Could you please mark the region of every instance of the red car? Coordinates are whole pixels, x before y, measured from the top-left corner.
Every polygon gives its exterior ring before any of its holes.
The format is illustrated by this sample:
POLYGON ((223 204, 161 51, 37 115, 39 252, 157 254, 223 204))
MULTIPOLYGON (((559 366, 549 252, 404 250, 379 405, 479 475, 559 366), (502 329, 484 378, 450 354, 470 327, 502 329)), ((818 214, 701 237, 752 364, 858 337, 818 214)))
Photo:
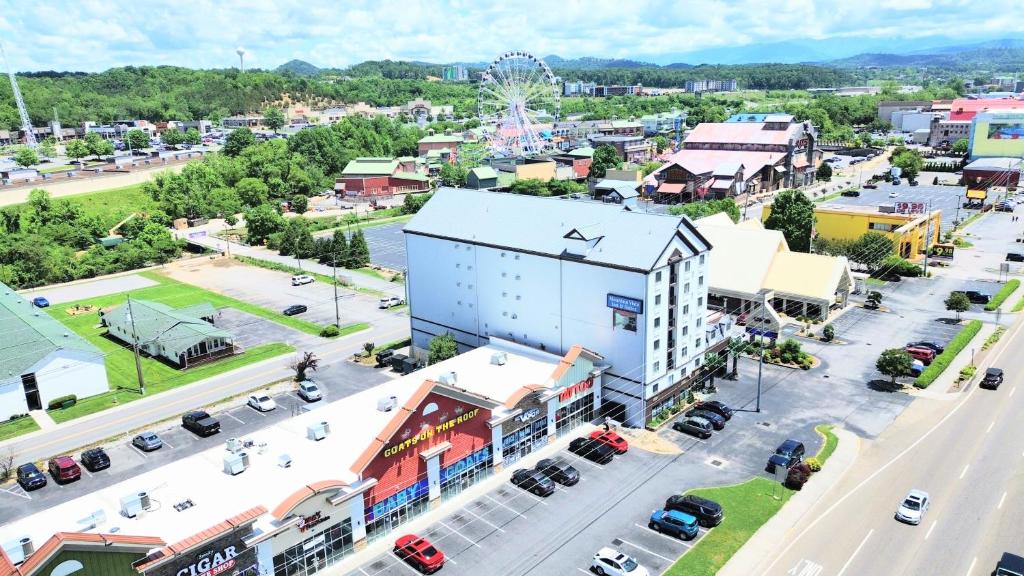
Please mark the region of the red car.
POLYGON ((438 571, 443 567, 445 559, 444 553, 437 549, 427 540, 412 534, 408 534, 400 537, 395 541, 394 554, 423 573, 430 574, 438 571))
POLYGON ((59 456, 48 461, 48 468, 51 475, 56 482, 60 484, 80 479, 81 471, 79 466, 70 456, 59 456))
POLYGON ((927 348, 908 346, 904 350, 915 359, 920 361, 927 365, 929 365, 934 359, 936 355, 935 351, 927 348))
POLYGON ((590 434, 590 438, 598 442, 614 449, 617 454, 623 454, 627 452, 628 448, 628 442, 615 432, 611 431, 607 431, 595 430, 590 434))

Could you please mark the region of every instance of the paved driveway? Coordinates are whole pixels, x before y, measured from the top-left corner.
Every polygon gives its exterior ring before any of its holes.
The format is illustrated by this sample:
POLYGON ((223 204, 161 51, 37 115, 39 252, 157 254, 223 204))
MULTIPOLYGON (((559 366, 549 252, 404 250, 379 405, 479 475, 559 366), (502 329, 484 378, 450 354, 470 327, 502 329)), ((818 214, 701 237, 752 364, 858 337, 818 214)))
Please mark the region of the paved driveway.
POLYGON ((317 338, 278 323, 231 308, 223 308, 218 310, 218 315, 215 321, 217 327, 231 332, 234 336, 235 344, 247 349, 260 345, 275 342, 283 342, 299 348, 304 345, 316 342, 317 338))
POLYGON ((22 292, 22 295, 29 299, 39 296, 44 296, 53 304, 61 303, 96 297, 149 287, 158 283, 139 275, 127 275, 123 276, 102 279, 63 286, 38 288, 22 292))

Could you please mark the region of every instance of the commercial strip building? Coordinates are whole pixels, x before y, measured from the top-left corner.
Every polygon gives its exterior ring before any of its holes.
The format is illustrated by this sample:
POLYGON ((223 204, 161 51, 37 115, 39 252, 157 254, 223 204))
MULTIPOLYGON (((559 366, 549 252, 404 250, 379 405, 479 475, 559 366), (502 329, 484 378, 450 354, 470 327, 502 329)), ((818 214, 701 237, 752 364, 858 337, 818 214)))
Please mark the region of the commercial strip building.
POLYGON ((358 199, 370 199, 380 197, 388 197, 399 194, 422 192, 430 189, 430 183, 427 175, 419 171, 421 164, 411 157, 398 159, 386 157, 361 157, 349 162, 343 170, 341 176, 336 178, 334 190, 336 194, 358 199))
POLYGON ((109 575, 185 576, 209 574, 228 576, 309 576, 331 567, 372 541, 389 536, 403 524, 455 497, 471 486, 594 419, 602 400, 605 366, 601 357, 575 344, 562 356, 495 339, 491 344, 281 422, 244 439, 226 439, 226 443, 1 526, 0 574, 52 574, 16 570, 46 564, 52 555, 49 544, 34 548, 56 533, 75 532, 76 538, 109 543, 93 547, 109 571, 87 573, 109 575), (145 552, 127 545, 145 545, 145 552))
POLYGON ((1024 157, 1024 101, 1021 100, 1019 109, 1009 110, 989 111, 976 114, 971 123, 969 142, 969 155, 971 159, 1009 157, 1020 158, 1024 157))
POLYGON ((5 421, 14 415, 26 414, 30 411, 46 408, 51 400, 72 394, 80 399, 109 391, 104 355, 99 349, 76 334, 48 314, 20 296, 10 287, 0 283, 0 332, 5 335, 4 345, 0 347, 0 419, 5 421))
POLYGON ((100 321, 108 329, 107 334, 129 346, 137 344, 141 353, 161 359, 177 368, 188 368, 234 354, 238 351, 234 343, 234 336, 229 332, 218 328, 213 324, 218 313, 210 303, 203 303, 185 308, 175 309, 161 303, 137 299, 100 314, 100 321))
POLYGON ((576 343, 601 355, 608 366, 603 383, 605 410, 632 425, 643 425, 661 398, 677 395, 692 384, 707 348, 706 332, 707 266, 711 245, 686 217, 635 212, 620 205, 442 188, 404 228, 409 265, 407 285, 414 353, 423 355, 433 337, 451 333, 463 351, 478 347, 497 337, 563 355, 576 343))
POLYGON ((739 316, 741 322, 748 317, 761 317, 761 293, 767 291, 764 319, 765 329, 777 335, 788 320, 782 318, 783 313, 791 318, 805 317, 826 320, 831 311, 847 307, 849 293, 855 288, 847 258, 797 252, 791 252, 782 232, 765 229, 756 219, 735 223, 724 212, 696 220, 697 229, 714 245, 709 268, 709 306, 739 316))

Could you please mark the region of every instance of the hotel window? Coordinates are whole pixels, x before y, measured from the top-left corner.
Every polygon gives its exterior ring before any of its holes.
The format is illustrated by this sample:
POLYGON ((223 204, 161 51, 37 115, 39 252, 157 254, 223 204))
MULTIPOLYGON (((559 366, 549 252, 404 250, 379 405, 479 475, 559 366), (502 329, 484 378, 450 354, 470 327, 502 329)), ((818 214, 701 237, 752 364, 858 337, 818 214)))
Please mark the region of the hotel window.
POLYGON ((688 282, 684 284, 684 293, 689 293, 690 291, 690 283, 688 282))
POLYGON ((660 340, 658 340, 656 339, 653 344, 653 349, 655 350, 659 350, 660 348, 660 340))
POLYGON ((655 305, 660 305, 661 303, 661 296, 662 295, 658 294, 656 295, 655 296, 655 305))
POLYGON ((662 278, 662 273, 661 271, 657 271, 655 275, 655 281, 657 282, 661 282, 662 278))
POLYGON ((701 275, 698 279, 698 284, 699 286, 703 286, 704 281, 704 277, 702 276, 701 275))
POLYGON ((660 362, 656 361, 653 366, 653 371, 656 372, 660 371, 660 362))
POLYGON ((698 297, 697 303, 698 307, 702 307, 704 302, 704 301, 703 297, 698 297))
POLYGON ((660 317, 658 317, 654 319, 654 327, 656 328, 660 327, 660 317))
POLYGON ((681 359, 685 359, 688 355, 688 348, 684 346, 683 348, 682 346, 680 353, 680 357, 681 359))
POLYGON ((703 254, 702 253, 699 257, 699 262, 702 266, 705 262, 705 255, 703 254))
POLYGON ((682 312, 684 316, 689 314, 689 304, 685 305, 684 304, 682 312))
POLYGON ((699 349, 701 345, 701 340, 700 338, 696 338, 695 341, 695 348, 697 348, 699 349))
POLYGON ((688 326, 683 326, 682 329, 682 333, 681 331, 682 336, 687 336, 688 334, 688 326))
POLYGON ((691 263, 688 259, 684 264, 684 271, 688 272, 690 271, 691 263))

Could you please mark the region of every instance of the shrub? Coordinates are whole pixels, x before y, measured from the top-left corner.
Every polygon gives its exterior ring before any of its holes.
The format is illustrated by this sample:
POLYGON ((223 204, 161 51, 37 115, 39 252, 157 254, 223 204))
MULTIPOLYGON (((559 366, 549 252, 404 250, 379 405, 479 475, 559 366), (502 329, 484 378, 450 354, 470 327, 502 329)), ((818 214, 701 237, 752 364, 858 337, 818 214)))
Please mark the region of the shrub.
POLYGON ((960 380, 967 380, 974 376, 977 370, 976 366, 972 365, 968 365, 961 369, 959 374, 960 380))
POLYGON ((809 370, 813 365, 813 361, 810 355, 805 354, 799 361, 800 368, 803 370, 809 370))
POLYGON ((1003 287, 996 293, 985 307, 985 311, 994 311, 1011 295, 1015 292, 1020 285, 1020 280, 1016 279, 1011 279, 1003 285, 1003 287))
POLYGON ((337 337, 340 333, 339 327, 333 324, 330 324, 323 327, 320 332, 320 336, 327 338, 337 337))
POLYGON ((903 258, 894 255, 885 259, 879 268, 879 271, 888 271, 899 276, 906 277, 918 277, 922 275, 922 270, 920 266, 914 264, 903 258))
POLYGON ((822 466, 821 462, 815 457, 810 457, 805 460, 805 464, 810 468, 811 472, 817 472, 821 470, 822 466))
POLYGON ((20 419, 29 417, 29 414, 25 413, 23 414, 13 414, 9 417, 8 421, 15 421, 20 419))
POLYGON ((822 336, 824 341, 829 342, 833 340, 835 335, 835 331, 834 327, 830 324, 826 324, 822 330, 822 336))
POLYGON ((931 363, 914 382, 914 386, 920 388, 927 388, 950 364, 957 354, 965 348, 982 327, 982 322, 978 320, 972 320, 967 323, 945 348, 944 352, 936 357, 931 363))
POLYGON ((812 472, 810 467, 806 462, 802 462, 789 469, 785 483, 786 487, 795 490, 801 490, 803 485, 807 482, 810 477, 812 472))
POLYGON ((60 409, 72 406, 77 402, 77 398, 74 394, 57 397, 49 401, 48 408, 50 410, 60 409), (64 403, 70 403, 66 405, 66 407, 64 403))

